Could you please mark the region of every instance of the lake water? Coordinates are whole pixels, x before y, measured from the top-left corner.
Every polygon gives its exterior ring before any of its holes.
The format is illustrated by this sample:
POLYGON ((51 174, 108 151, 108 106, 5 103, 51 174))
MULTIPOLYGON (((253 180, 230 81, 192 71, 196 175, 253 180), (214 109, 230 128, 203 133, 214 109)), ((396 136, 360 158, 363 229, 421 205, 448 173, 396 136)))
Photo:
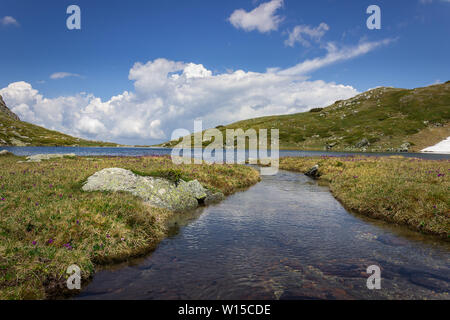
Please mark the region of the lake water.
MULTIPOLYGON (((120 148, 98 147, 0 147, 0 150, 7 150, 19 156, 25 156, 37 154, 72 153, 82 156, 141 156, 164 155, 170 155, 173 149, 163 148, 135 148, 129 147, 120 148)), ((450 154, 415 153, 363 153, 341 152, 315 151, 279 150, 280 157, 289 156, 337 156, 356 155, 379 156, 384 156, 401 155, 407 157, 414 157, 426 159, 450 159, 450 154)))
MULTIPOLYGON (((450 299, 450 243, 397 226, 350 213, 337 202, 327 188, 303 175, 280 170, 276 176, 263 176, 261 182, 247 190, 233 195, 216 205, 198 209, 194 212, 176 215, 169 223, 170 236, 161 242, 154 252, 145 257, 99 270, 76 299, 394 299, 450 299), (366 271, 371 264, 381 267, 381 290, 369 290, 366 285, 368 275, 366 271)), ((73 148, 51 147, 4 147, 17 155, 28 155, 40 153, 75 153, 79 155, 141 156, 170 154, 170 149, 154 148, 73 148)), ((280 151, 280 156, 341 155, 352 155, 352 153, 280 151)), ((450 155, 422 154, 400 154, 407 157, 417 157, 429 159, 450 159, 450 155)), ((367 154, 375 156, 384 156, 393 154, 367 154)))

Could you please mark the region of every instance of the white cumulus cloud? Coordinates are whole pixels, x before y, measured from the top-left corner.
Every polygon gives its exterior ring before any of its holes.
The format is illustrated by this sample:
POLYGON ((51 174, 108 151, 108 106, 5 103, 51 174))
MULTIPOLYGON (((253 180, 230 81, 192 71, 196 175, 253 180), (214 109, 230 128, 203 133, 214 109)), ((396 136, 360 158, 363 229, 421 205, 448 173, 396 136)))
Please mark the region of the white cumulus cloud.
POLYGON ((271 32, 269 31, 277 30, 280 23, 283 19, 280 15, 276 15, 276 11, 283 6, 283 0, 274 0, 267 2, 263 3, 254 9, 252 11, 248 12, 243 9, 239 9, 234 11, 228 19, 233 26, 238 29, 242 29, 246 31, 250 31, 257 30, 262 33, 271 32))
POLYGON ((92 94, 81 93, 71 96, 47 98, 26 82, 15 82, 0 90, 0 92, 8 106, 24 120, 72 135, 92 139, 132 144, 153 144, 170 138, 173 131, 179 128, 192 129, 194 120, 202 118, 205 128, 250 118, 278 114, 288 114, 306 111, 314 107, 326 106, 337 100, 346 99, 358 94, 357 90, 351 86, 318 80, 314 81, 308 80, 306 73, 329 64, 361 55, 386 43, 384 42, 362 43, 355 47, 338 49, 330 44, 326 56, 312 60, 308 60, 288 69, 269 69, 265 72, 255 72, 239 70, 215 74, 201 64, 167 60, 163 58, 133 65, 128 76, 134 83, 134 88, 131 92, 125 91, 105 101, 92 94))

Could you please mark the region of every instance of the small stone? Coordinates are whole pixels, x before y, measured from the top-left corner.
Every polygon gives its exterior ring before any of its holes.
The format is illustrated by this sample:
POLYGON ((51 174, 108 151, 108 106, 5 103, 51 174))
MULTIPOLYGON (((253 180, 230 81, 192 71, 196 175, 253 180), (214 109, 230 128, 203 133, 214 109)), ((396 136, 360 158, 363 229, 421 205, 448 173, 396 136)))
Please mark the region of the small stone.
POLYGON ((316 165, 309 169, 305 174, 306 175, 314 179, 318 179, 316 178, 320 177, 319 169, 319 165, 316 164, 316 165))

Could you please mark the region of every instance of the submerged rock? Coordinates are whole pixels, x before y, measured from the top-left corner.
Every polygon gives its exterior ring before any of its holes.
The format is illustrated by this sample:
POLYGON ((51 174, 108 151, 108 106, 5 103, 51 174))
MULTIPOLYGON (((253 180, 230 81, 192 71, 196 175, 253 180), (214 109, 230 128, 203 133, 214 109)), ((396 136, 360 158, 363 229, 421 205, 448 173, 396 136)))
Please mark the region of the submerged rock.
POLYGON ((308 170, 305 174, 306 175, 310 177, 315 179, 319 177, 320 176, 319 169, 319 165, 316 165, 314 166, 308 170))
POLYGON ((134 195, 139 197, 149 204, 156 207, 163 208, 173 211, 185 211, 197 208, 200 201, 205 203, 208 196, 207 190, 196 180, 186 182, 181 179, 177 186, 174 182, 161 178, 138 176, 131 171, 119 168, 108 168, 100 171, 89 177, 82 189, 84 191, 120 191, 129 192, 134 195))

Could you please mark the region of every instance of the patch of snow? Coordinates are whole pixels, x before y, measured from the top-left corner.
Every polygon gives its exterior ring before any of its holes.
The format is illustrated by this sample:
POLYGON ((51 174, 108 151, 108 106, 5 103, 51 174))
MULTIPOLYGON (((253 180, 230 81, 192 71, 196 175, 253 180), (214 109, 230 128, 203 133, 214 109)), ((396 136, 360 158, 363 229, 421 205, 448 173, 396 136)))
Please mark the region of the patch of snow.
POLYGON ((433 146, 423 149, 422 152, 432 153, 449 154, 450 154, 450 137, 448 137, 448 138, 444 140, 433 146))

